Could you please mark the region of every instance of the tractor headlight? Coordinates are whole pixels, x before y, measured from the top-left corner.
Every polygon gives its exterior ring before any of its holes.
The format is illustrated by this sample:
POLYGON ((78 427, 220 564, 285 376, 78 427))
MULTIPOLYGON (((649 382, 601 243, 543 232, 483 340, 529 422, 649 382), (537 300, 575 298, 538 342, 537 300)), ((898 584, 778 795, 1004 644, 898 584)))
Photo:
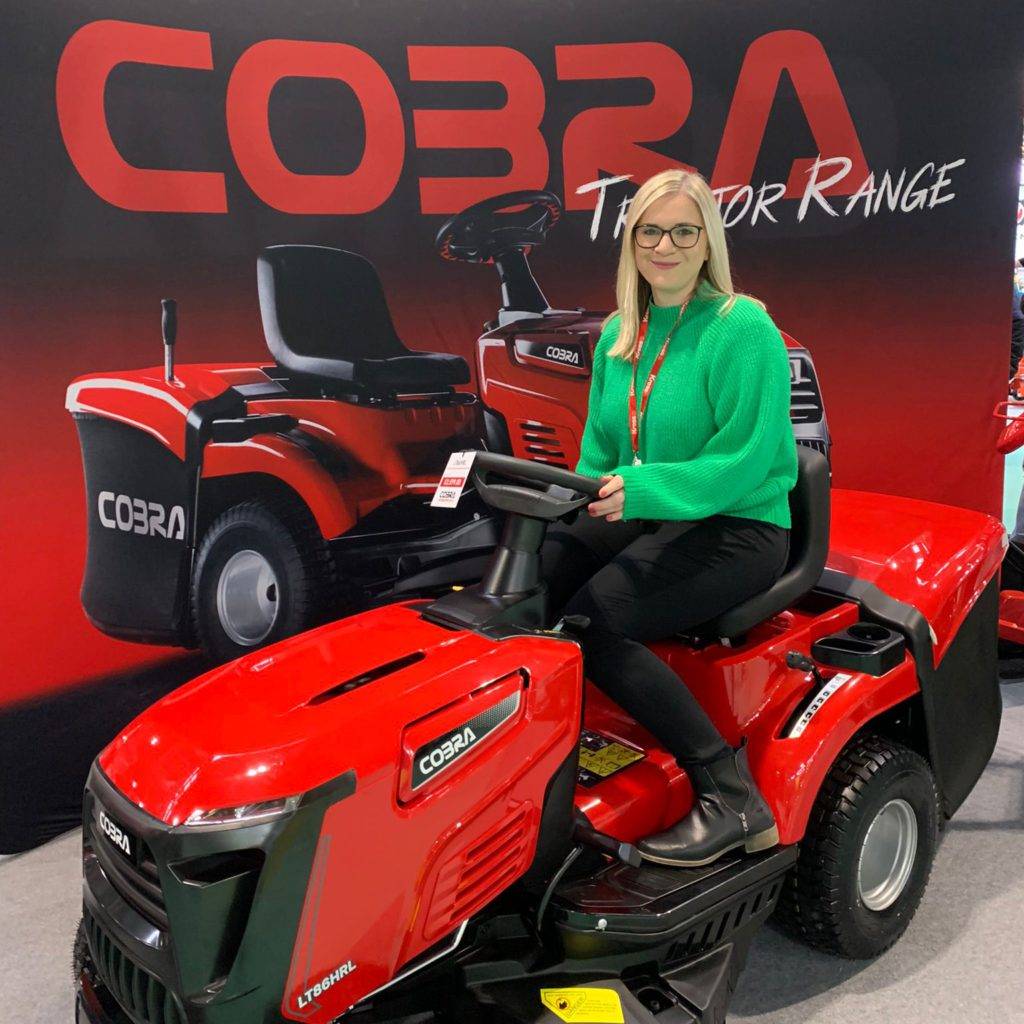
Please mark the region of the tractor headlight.
POLYGON ((300 796, 294 796, 205 811, 196 809, 186 820, 183 825, 190 827, 224 827, 245 826, 264 823, 291 814, 298 806, 300 796))

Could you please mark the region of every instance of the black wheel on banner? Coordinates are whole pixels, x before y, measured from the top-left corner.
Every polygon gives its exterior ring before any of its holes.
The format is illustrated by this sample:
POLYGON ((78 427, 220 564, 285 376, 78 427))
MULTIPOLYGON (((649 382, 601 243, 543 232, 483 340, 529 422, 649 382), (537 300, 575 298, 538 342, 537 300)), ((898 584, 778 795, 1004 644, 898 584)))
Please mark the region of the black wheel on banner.
POLYGON ((199 547, 192 579, 191 602, 194 629, 204 651, 216 661, 229 660, 318 624, 329 602, 333 579, 333 564, 330 551, 310 513, 296 502, 247 500, 225 510, 208 528, 199 547))

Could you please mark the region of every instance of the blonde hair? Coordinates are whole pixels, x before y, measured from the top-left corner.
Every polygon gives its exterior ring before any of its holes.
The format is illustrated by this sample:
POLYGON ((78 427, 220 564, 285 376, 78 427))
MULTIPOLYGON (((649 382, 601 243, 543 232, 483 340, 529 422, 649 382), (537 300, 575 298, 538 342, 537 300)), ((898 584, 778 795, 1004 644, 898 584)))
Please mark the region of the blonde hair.
MULTIPOLYGON (((656 200, 666 195, 683 194, 689 196, 696 204, 701 213, 708 242, 708 260, 701 266, 695 291, 706 297, 726 297, 718 311, 721 315, 729 311, 740 294, 733 289, 724 227, 717 202, 707 182, 700 174, 679 169, 670 169, 652 176, 640 186, 631 203, 625 221, 616 280, 616 299, 618 308, 603 321, 602 330, 616 314, 621 317, 618 338, 608 351, 609 356, 631 358, 642 314, 652 297, 651 287, 639 271, 635 260, 633 230, 649 206, 656 200)), ((746 296, 763 308, 763 302, 746 296)))

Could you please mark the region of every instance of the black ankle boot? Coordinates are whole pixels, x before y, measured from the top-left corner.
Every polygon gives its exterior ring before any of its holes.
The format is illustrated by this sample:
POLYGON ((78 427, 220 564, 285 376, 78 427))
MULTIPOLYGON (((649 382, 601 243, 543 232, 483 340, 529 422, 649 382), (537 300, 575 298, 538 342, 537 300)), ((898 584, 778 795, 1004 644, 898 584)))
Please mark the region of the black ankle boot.
POLYGON ((687 767, 695 793, 695 804, 690 813, 672 828, 639 842, 636 847, 644 858, 655 863, 681 867, 697 867, 709 864, 726 852, 740 846, 750 853, 770 848, 779 842, 778 832, 773 815, 751 776, 745 744, 730 756, 715 761, 687 767))

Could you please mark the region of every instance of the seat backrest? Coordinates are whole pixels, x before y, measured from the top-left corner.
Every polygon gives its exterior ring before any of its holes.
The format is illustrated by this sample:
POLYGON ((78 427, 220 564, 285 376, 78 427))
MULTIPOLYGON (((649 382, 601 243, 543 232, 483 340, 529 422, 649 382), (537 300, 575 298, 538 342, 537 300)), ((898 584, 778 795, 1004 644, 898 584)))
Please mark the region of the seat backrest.
POLYGON ((727 638, 742 636, 754 626, 782 611, 809 591, 818 581, 825 566, 829 548, 830 504, 830 468, 827 458, 821 453, 806 446, 797 444, 798 474, 796 483, 789 496, 791 516, 790 553, 786 568, 778 580, 767 590, 734 607, 700 629, 701 635, 727 638))
POLYGON ((257 259, 258 291, 263 324, 268 346, 278 364, 294 373, 331 377, 339 375, 335 361, 351 362, 365 358, 379 359, 408 354, 406 348, 397 336, 387 306, 381 282, 373 265, 361 255, 343 250, 313 245, 278 245, 265 248, 257 259))

